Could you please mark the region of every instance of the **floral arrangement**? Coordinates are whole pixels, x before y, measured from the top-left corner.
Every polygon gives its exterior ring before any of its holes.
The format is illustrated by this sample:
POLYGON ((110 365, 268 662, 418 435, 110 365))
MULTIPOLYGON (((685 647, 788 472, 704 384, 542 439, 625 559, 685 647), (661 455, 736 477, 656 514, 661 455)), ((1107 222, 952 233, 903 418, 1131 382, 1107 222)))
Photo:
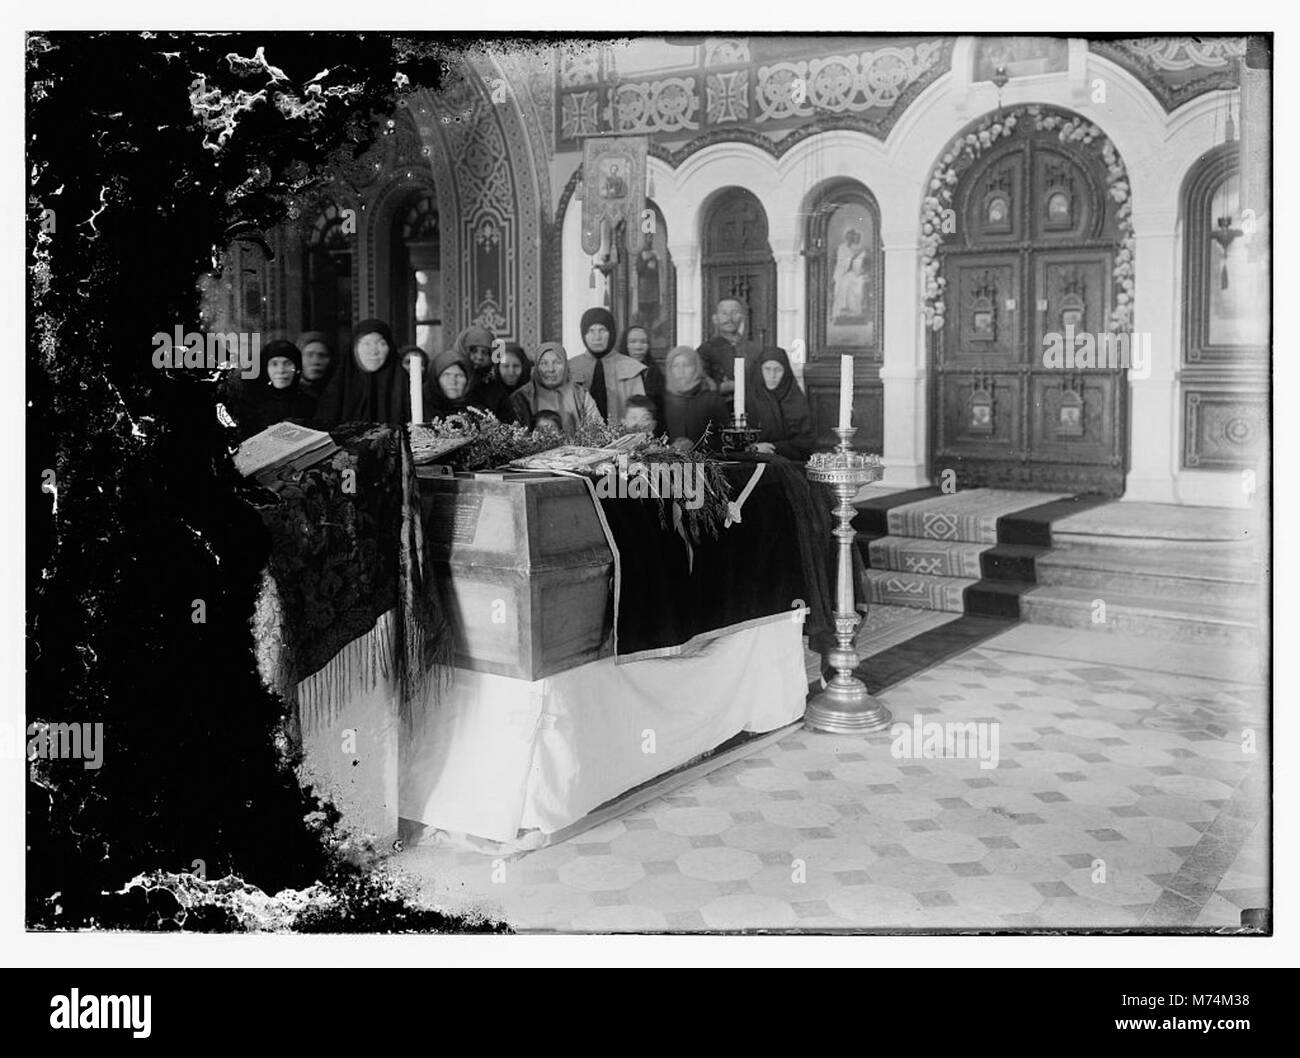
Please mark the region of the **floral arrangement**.
MULTIPOLYGON (((677 503, 681 525, 695 544, 706 534, 715 538, 726 523, 730 489, 720 463, 705 451, 707 435, 693 451, 672 445, 666 436, 630 433, 596 420, 582 423, 574 434, 563 438, 534 432, 520 425, 503 423, 490 413, 473 407, 465 412, 434 420, 422 429, 440 437, 470 437, 469 442, 448 455, 445 462, 457 471, 474 471, 499 467, 518 459, 567 444, 590 448, 617 448, 627 455, 628 472, 646 477, 650 496, 656 498, 655 483, 667 477, 657 471, 665 466, 692 464, 702 468, 702 503, 694 509, 677 503)), ((656 505, 661 526, 667 530, 672 504, 660 502, 656 505)))
POLYGON ((1080 117, 1046 113, 1038 106, 1027 106, 985 117, 976 128, 953 139, 932 174, 923 200, 921 234, 925 316, 930 327, 939 332, 946 322, 945 279, 939 275, 938 250, 944 239, 944 218, 951 215, 954 191, 962 173, 998 140, 1011 136, 1021 120, 1032 120, 1037 131, 1056 131, 1059 141, 1090 147, 1097 143, 1107 170, 1108 192, 1118 205, 1117 216, 1121 244, 1112 270, 1117 290, 1108 325, 1112 332, 1126 331, 1131 328, 1134 290, 1134 258, 1135 240, 1132 222, 1131 188, 1125 167, 1109 138, 1095 124, 1080 117))

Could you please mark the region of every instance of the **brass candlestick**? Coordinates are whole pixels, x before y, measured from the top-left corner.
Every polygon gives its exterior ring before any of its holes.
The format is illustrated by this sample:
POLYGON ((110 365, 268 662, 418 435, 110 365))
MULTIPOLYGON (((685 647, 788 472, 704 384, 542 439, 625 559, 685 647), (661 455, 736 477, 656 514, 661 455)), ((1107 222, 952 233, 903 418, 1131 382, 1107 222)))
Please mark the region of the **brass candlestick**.
POLYGON ((852 550, 856 534, 850 523, 856 512, 851 502, 862 485, 879 480, 884 472, 879 456, 853 452, 850 442, 857 428, 838 426, 835 430, 841 441, 834 452, 815 453, 807 463, 808 480, 831 485, 839 500, 835 513, 839 524, 832 532, 839 542, 834 620, 838 645, 829 653, 830 664, 837 670, 826 689, 809 703, 804 718, 807 725, 818 730, 840 734, 851 734, 884 728, 893 721, 890 711, 870 695, 866 685, 853 674, 860 661, 855 644, 856 633, 863 617, 856 611, 853 578, 852 550))
POLYGON ((725 453, 742 453, 747 451, 757 442, 760 435, 760 430, 748 425, 747 418, 743 413, 737 416, 733 413, 733 422, 721 430, 723 448, 725 453))

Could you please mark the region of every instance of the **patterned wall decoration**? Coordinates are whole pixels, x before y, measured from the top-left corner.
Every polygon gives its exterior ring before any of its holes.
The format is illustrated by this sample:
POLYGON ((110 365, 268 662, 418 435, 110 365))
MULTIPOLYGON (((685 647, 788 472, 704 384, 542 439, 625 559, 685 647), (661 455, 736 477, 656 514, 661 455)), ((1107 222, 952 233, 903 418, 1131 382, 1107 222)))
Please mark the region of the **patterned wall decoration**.
POLYGON ((749 85, 746 71, 737 70, 723 73, 710 73, 706 75, 707 117, 709 124, 718 125, 730 122, 743 122, 749 118, 749 85))
POLYGON ((1130 71, 1155 95, 1167 112, 1206 92, 1236 88, 1238 84, 1238 60, 1246 54, 1247 37, 1220 37, 1164 36, 1088 41, 1089 49, 1114 61, 1130 71))
POLYGON ((700 125, 696 117, 700 104, 695 77, 669 77, 657 81, 625 84, 608 90, 608 105, 605 112, 609 127, 616 132, 626 134, 674 133, 699 130, 700 125))
POLYGON ((942 50, 941 42, 931 41, 912 47, 889 47, 807 61, 777 63, 757 69, 756 102, 759 122, 811 117, 818 113, 858 113, 892 107, 900 98, 902 91, 934 66, 942 50))
POLYGON ((483 79, 500 77, 499 68, 482 55, 450 64, 453 73, 436 96, 424 90, 415 93, 417 125, 433 166, 443 221, 444 303, 453 313, 447 324, 448 333, 475 321, 493 329, 501 337, 533 347, 541 340, 542 193, 546 193, 534 162, 536 146, 525 127, 527 108, 519 103, 529 88, 512 77, 507 78, 506 103, 495 102, 483 79), (441 192, 444 182, 450 186, 445 204, 441 192))
POLYGON ((743 37, 714 37, 705 39, 705 67, 723 66, 751 62, 749 41, 743 37))
POLYGON ((760 131, 768 138, 802 128, 811 120, 839 119, 844 125, 883 136, 915 94, 949 68, 953 38, 781 38, 709 37, 696 52, 696 64, 623 79, 615 72, 612 53, 595 44, 575 42, 561 46, 555 79, 557 151, 576 150, 584 137, 614 133, 646 135, 663 142, 706 137, 715 132, 760 131))

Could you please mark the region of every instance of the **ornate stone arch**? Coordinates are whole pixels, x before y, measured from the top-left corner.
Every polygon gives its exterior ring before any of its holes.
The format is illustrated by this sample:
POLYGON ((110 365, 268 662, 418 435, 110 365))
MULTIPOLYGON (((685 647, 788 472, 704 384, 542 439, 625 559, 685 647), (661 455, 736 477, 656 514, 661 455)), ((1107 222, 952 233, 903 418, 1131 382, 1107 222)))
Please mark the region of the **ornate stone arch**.
POLYGON ((540 339, 542 248, 539 191, 532 149, 518 108, 493 101, 494 86, 486 84, 475 60, 459 59, 439 94, 421 88, 409 96, 407 104, 432 164, 443 222, 443 296, 445 323, 449 333, 471 321, 484 322, 504 338, 535 346, 540 339))

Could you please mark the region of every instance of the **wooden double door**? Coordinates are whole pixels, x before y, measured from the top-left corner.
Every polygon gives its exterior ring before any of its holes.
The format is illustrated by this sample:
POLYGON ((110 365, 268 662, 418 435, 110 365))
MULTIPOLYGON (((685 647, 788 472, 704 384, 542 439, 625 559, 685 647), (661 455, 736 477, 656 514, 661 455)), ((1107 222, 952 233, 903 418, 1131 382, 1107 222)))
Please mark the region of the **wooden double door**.
POLYGON ((754 194, 743 188, 731 188, 722 194, 708 213, 703 232, 704 327, 703 334, 706 339, 713 334, 712 316, 718 301, 724 298, 736 298, 746 306, 745 336, 762 346, 775 344, 777 308, 775 264, 768 237, 768 221, 762 205, 754 194))
POLYGON ((1114 298, 1113 272, 1118 245, 1115 206, 1106 190, 1106 171, 1097 157, 1061 143, 1054 133, 1036 131, 1030 126, 986 154, 966 172, 954 195, 955 230, 940 249, 946 308, 944 329, 932 333, 931 472, 936 483, 951 479, 952 470, 959 487, 991 486, 1121 495, 1127 460, 1127 379, 1123 367, 1059 366, 1065 358, 1048 355, 1072 342, 1080 354, 1088 341, 1104 343, 1114 298))

